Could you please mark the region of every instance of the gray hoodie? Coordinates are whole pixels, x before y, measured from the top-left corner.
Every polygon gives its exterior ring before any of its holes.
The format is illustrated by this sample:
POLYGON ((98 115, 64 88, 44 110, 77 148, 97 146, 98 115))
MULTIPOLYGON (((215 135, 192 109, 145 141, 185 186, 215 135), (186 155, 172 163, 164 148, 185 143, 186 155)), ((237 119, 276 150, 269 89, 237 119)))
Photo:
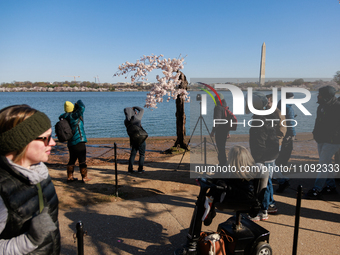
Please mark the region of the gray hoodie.
POLYGON ((136 106, 132 107, 128 107, 124 109, 124 113, 126 117, 124 121, 125 126, 127 127, 132 124, 133 125, 141 126, 141 121, 144 113, 144 109, 140 107, 136 106))

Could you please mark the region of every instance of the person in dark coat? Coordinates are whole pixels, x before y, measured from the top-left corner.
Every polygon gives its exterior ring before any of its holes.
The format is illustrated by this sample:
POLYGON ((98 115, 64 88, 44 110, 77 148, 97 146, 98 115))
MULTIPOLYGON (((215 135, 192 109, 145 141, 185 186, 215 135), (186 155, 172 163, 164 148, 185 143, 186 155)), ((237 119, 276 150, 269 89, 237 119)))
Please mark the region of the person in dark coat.
MULTIPOLYGON (((286 113, 285 117, 286 121, 287 131, 283 139, 280 149, 279 155, 275 162, 276 166, 287 166, 293 150, 293 141, 295 140, 296 134, 295 128, 294 125, 295 114, 291 104, 287 104, 286 107, 286 113)), ((282 172, 278 172, 278 176, 277 180, 279 184, 279 188, 276 190, 278 193, 282 193, 286 188, 290 186, 289 179, 285 177, 280 173, 282 172)), ((290 92, 289 92, 287 93, 286 94, 286 99, 290 99, 294 98, 294 94, 290 92)), ((278 103, 278 107, 281 111, 281 99, 278 103)))
POLYGON ((322 194, 333 194, 337 193, 336 189, 336 185, 334 177, 334 167, 340 167, 332 164, 332 157, 340 148, 340 103, 335 96, 336 90, 333 86, 325 86, 319 89, 317 115, 313 132, 313 137, 317 143, 319 156, 319 166, 322 166, 321 172, 319 172, 315 181, 313 188, 309 190, 305 197, 317 199, 321 197, 322 194))
MULTIPOLYGON (((211 132, 211 136, 215 136, 216 145, 218 150, 218 157, 219 165, 222 166, 226 165, 227 162, 226 151, 225 147, 227 139, 231 136, 229 134, 230 126, 228 122, 227 124, 223 124, 215 125, 215 127, 213 127, 211 132)), ((220 97, 222 104, 223 105, 221 105, 217 96, 215 96, 216 105, 214 109, 214 119, 225 119, 225 113, 227 105, 223 95, 224 94, 218 93, 220 97)))
MULTIPOLYGON (((145 141, 143 142, 139 145, 134 144, 130 139, 131 152, 129 160, 128 173, 133 173, 133 166, 135 158, 138 150, 139 152, 139 162, 138 173, 143 173, 145 172, 143 168, 144 163, 146 146, 146 142, 145 141)), ((144 113, 144 109, 140 107, 136 106, 132 107, 128 107, 124 109, 125 118, 124 123, 127 129, 130 125, 136 125, 142 127, 141 122, 144 113)))
MULTIPOLYGON (((273 116, 265 116, 253 115, 252 117, 253 121, 251 123, 252 126, 249 131, 249 142, 251 154, 255 161, 255 163, 260 163, 269 169, 269 177, 267 186, 262 203, 262 211, 256 217, 250 218, 254 221, 263 220, 268 220, 268 211, 270 210, 271 214, 277 212, 277 210, 273 196, 273 191, 272 180, 273 172, 275 165, 275 160, 278 156, 279 152, 279 141, 274 127, 272 127, 272 121, 265 121, 268 119, 273 119, 273 116)), ((257 92, 253 92, 253 105, 255 109, 259 110, 263 110, 266 106, 268 102, 267 97, 263 93, 257 92)))
POLYGON ((71 102, 67 101, 64 104, 64 108, 65 112, 59 116, 59 119, 66 119, 69 123, 74 133, 73 137, 69 140, 68 140, 67 144, 69 151, 69 160, 67 166, 67 182, 77 181, 77 178, 73 177, 74 169, 76 161, 78 160, 80 172, 82 177, 82 181, 85 183, 91 180, 87 175, 86 152, 86 146, 87 138, 85 133, 84 124, 84 116, 85 106, 82 100, 78 100, 74 106, 71 102))
POLYGON ((0 254, 27 254, 56 255, 60 254, 60 235, 58 217, 58 198, 47 167, 43 162, 47 161, 52 148, 56 144, 52 137, 52 132, 50 119, 43 113, 32 108, 27 105, 15 105, 4 108, 0 112, 0 254))

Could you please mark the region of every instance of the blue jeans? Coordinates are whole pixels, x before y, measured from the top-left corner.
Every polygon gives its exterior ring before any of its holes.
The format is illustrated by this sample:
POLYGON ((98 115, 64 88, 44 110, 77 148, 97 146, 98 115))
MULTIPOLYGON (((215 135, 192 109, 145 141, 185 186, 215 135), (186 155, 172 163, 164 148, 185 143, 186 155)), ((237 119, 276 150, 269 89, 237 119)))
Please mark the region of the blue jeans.
MULTIPOLYGON (((292 139, 288 139, 285 137, 282 142, 282 145, 280 146, 280 150, 278 158, 275 161, 275 165, 278 166, 287 166, 288 164, 289 159, 290 159, 293 148, 293 141, 292 139)), ((281 185, 285 183, 287 181, 289 181, 289 178, 283 176, 283 174, 279 171, 274 173, 274 179, 277 179, 278 183, 281 185)))
MULTIPOLYGON (((332 163, 332 158, 335 153, 340 149, 340 144, 320 143, 318 143, 319 163, 320 164, 327 164, 327 166, 332 163)), ((326 184, 332 188, 336 188, 336 185, 334 177, 334 172, 329 172, 329 167, 327 167, 327 171, 318 173, 317 177, 315 181, 314 188, 321 192, 325 185, 326 184)))
POLYGON ((128 169, 129 171, 133 171, 133 166, 136 154, 137 154, 137 151, 139 151, 139 166, 138 171, 142 171, 143 169, 145 154, 146 146, 146 142, 144 141, 140 146, 136 146, 132 145, 131 152, 129 160, 129 164, 128 169))
POLYGON ((275 166, 275 161, 273 160, 274 161, 264 163, 264 166, 268 168, 269 172, 269 175, 267 187, 265 191, 264 196, 262 203, 262 209, 264 210, 268 210, 269 206, 270 205, 275 204, 275 202, 273 196, 273 188, 272 184, 273 170, 275 166))

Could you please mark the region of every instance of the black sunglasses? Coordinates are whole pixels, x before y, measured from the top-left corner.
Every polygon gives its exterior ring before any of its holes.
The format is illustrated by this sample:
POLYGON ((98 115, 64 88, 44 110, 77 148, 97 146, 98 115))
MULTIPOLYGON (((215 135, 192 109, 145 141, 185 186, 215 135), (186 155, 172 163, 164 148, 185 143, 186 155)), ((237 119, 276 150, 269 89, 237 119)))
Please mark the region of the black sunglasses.
POLYGON ((46 137, 38 137, 34 140, 42 140, 45 144, 45 146, 48 146, 51 140, 52 136, 51 134, 50 136, 46 137))

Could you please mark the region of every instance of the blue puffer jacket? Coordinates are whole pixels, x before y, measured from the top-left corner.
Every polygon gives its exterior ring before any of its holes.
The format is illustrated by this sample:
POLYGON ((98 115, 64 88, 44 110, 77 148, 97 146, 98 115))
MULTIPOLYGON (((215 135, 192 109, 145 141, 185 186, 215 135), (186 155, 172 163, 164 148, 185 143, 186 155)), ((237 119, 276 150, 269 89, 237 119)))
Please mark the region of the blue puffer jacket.
POLYGON ((83 115, 85 110, 85 106, 81 100, 76 101, 75 109, 77 109, 70 113, 64 113, 59 116, 59 119, 63 118, 67 120, 70 124, 71 127, 75 132, 73 136, 68 142, 68 147, 73 146, 81 142, 87 142, 86 134, 85 133, 84 128, 83 115), (78 121, 79 125, 77 126, 78 121), (78 104, 78 109, 77 107, 78 104))

